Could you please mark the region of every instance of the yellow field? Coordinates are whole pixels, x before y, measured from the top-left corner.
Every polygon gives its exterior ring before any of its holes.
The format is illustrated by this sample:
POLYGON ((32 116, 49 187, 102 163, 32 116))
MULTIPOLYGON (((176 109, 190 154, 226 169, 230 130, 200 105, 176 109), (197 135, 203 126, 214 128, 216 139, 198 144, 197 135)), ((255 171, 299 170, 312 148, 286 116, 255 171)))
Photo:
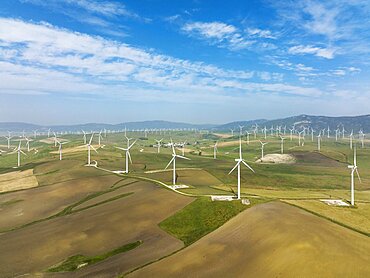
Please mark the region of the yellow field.
POLYGON ((128 277, 370 277, 370 238, 294 207, 278 202, 274 202, 255 206, 241 213, 218 229, 188 247, 173 255, 129 274, 128 277))
POLYGON ((333 220, 361 231, 370 234, 370 203, 366 203, 358 202, 356 204, 357 208, 331 206, 324 203, 318 200, 285 200, 286 202, 308 210, 333 220))
POLYGON ((30 170, 20 171, 16 171, 0 175, 0 193, 18 190, 31 188, 36 187, 38 186, 38 182, 36 178, 33 174, 33 169, 28 169, 30 170))

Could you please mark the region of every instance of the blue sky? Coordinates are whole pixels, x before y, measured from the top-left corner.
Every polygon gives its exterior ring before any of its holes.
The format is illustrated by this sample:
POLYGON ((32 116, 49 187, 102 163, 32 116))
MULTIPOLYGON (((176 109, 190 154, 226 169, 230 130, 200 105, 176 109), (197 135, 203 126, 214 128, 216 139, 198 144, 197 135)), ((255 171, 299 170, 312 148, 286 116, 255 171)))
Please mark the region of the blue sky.
POLYGON ((22 121, 43 124, 65 124, 91 122, 116 123, 130 121, 159 119, 197 123, 215 123, 262 118, 273 119, 297 114, 342 115, 368 114, 370 101, 369 75, 370 61, 370 2, 362 0, 302 1, 215 1, 190 0, 186 1, 146 0, 134 1, 61 0, 2 0, 0 8, 0 121, 22 121))

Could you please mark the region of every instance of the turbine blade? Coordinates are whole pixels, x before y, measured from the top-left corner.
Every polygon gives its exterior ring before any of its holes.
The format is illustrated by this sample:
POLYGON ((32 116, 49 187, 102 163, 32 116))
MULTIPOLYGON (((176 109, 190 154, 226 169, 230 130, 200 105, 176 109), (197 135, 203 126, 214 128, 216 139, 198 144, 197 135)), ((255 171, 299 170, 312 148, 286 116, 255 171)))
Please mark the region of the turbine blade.
POLYGON ((240 163, 240 160, 230 171, 228 174, 229 175, 235 170, 240 163))
POLYGON ((131 156, 129 150, 127 150, 127 154, 131 164, 132 164, 132 161, 131 156))
POLYGON ((94 133, 93 133, 90 139, 89 144, 91 145, 93 139, 94 133))
POLYGON ((165 168, 165 170, 168 168, 175 158, 176 157, 172 157, 172 158, 165 168))
POLYGON ((183 158, 181 159, 191 160, 191 159, 180 155, 176 155, 176 157, 183 158))
POLYGON ((127 149, 121 147, 117 147, 115 146, 116 149, 118 149, 122 150, 127 151, 127 149))
POLYGON ((359 173, 357 167, 355 169, 357 175, 360 182, 361 183, 362 183, 359 173))
POLYGON ((242 163, 247 167, 254 173, 256 172, 243 160, 242 159, 242 163))
POLYGON ((91 148, 97 153, 98 153, 97 150, 92 146, 94 145, 90 145, 91 148))

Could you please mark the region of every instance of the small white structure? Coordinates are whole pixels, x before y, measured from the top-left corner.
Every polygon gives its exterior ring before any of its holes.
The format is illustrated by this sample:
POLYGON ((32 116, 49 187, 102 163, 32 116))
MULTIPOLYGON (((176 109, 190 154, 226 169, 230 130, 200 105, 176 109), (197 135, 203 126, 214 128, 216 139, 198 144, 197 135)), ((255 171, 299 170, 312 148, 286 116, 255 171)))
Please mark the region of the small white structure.
POLYGON ((189 188, 189 186, 185 185, 173 185, 168 187, 170 187, 170 188, 174 190, 179 189, 189 188))
POLYGON ((250 205, 251 204, 249 199, 242 199, 242 204, 245 205, 250 205))
POLYGON ((230 201, 234 200, 235 197, 233 196, 227 196, 223 195, 225 196, 217 195, 212 195, 211 198, 212 201, 230 201))
POLYGON ((328 205, 335 206, 342 206, 346 207, 350 206, 350 205, 342 200, 338 199, 340 200, 330 199, 320 199, 320 201, 321 201, 328 205))

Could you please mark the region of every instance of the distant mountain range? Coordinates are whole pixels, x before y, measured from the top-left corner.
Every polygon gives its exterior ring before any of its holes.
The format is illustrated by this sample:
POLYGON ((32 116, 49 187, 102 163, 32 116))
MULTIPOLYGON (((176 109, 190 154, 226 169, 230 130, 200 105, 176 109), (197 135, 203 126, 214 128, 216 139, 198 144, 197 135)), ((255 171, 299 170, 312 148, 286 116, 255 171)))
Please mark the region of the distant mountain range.
POLYGON ((260 128, 266 126, 267 128, 279 126, 290 128, 294 126, 299 130, 305 127, 310 127, 315 130, 319 130, 326 129, 329 127, 332 131, 338 128, 341 129, 343 128, 348 132, 352 131, 357 132, 362 129, 363 132, 370 133, 370 115, 353 116, 335 117, 321 116, 303 115, 299 115, 286 118, 271 120, 266 120, 244 121, 233 122, 223 125, 218 126, 218 129, 230 130, 231 129, 238 129, 238 125, 244 126, 246 128, 251 128, 257 124, 260 128))
POLYGON ((45 132, 49 129, 56 132, 66 131, 70 131, 74 132, 83 130, 88 131, 96 131, 105 129, 110 130, 121 130, 125 129, 125 126, 128 130, 137 129, 181 129, 210 129, 216 126, 215 125, 205 124, 193 124, 177 122, 162 121, 157 120, 153 121, 149 121, 131 122, 116 124, 92 123, 81 124, 73 125, 45 125, 45 126, 26 123, 18 122, 0 122, 0 133, 6 133, 7 131, 20 132, 24 131, 27 132, 33 132, 35 129, 39 132, 45 132))
POLYGON ((37 129, 40 132, 44 132, 50 129, 57 132, 66 131, 79 131, 84 130, 89 131, 93 130, 96 131, 105 129, 110 130, 123 130, 125 127, 130 130, 135 129, 196 129, 226 131, 230 131, 230 129, 238 130, 240 125, 246 129, 255 126, 256 124, 260 127, 266 126, 267 128, 279 126, 285 126, 289 128, 293 126, 297 129, 301 129, 304 127, 311 127, 316 130, 324 129, 329 127, 332 130, 344 127, 347 132, 349 132, 353 129, 357 133, 361 128, 365 133, 370 133, 370 115, 335 117, 304 115, 299 115, 297 116, 272 120, 261 119, 244 121, 238 121, 220 125, 204 124, 193 124, 177 122, 161 121, 151 121, 131 122, 116 124, 92 123, 73 125, 58 125, 44 126, 26 123, 16 122, 0 122, 0 133, 4 134, 8 131, 19 132, 32 132, 37 129))

